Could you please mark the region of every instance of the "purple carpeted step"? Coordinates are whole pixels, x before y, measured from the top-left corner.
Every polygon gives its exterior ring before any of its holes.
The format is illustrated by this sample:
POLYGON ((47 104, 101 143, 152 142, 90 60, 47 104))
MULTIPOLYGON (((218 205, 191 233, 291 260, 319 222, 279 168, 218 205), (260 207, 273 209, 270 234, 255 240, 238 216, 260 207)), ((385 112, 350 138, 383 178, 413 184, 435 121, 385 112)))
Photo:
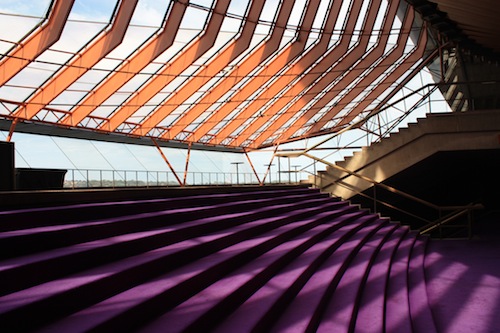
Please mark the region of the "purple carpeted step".
MULTIPOLYGON (((283 311, 316 271, 344 241, 364 227, 371 223, 376 223, 376 215, 357 216, 353 213, 349 218, 356 219, 340 229, 323 241, 318 243, 303 254, 299 258, 283 269, 235 310, 229 306, 219 310, 226 315, 233 312, 229 317, 223 320, 213 331, 220 332, 263 332, 268 331, 280 316, 283 311)), ((190 327, 190 331, 195 332, 208 324, 202 320, 194 323, 190 327)), ((210 319, 205 314, 206 322, 210 319)), ((162 326, 158 326, 158 332, 162 326)))
POLYGON ((425 251, 428 239, 426 236, 421 236, 416 240, 411 253, 408 275, 409 283, 409 300, 411 319, 413 330, 414 333, 435 333, 437 332, 436 328, 427 297, 427 292, 424 269, 424 261, 425 251))
MULTIPOLYGON (((102 220, 63 225, 47 226, 0 233, 0 258, 7 258, 69 245, 141 230, 156 228, 171 224, 178 223, 202 216, 210 217, 232 212, 248 211, 262 207, 275 213, 279 213, 286 203, 297 201, 298 196, 284 196, 276 199, 260 199, 241 202, 234 202, 211 206, 205 206, 193 208, 183 208, 164 211, 145 213, 102 220)), ((347 204, 340 202, 333 202, 325 198, 317 198, 307 199, 301 196, 300 204, 312 205, 328 202, 340 205, 347 204)))
POLYGON ((234 202, 243 202, 251 200, 274 199, 284 196, 293 201, 293 197, 308 199, 327 197, 325 195, 310 189, 299 188, 268 191, 259 191, 213 194, 178 197, 172 198, 94 203, 88 203, 62 206, 24 209, 5 211, 0 211, 0 231, 18 230, 48 225, 72 223, 82 221, 116 217, 141 213, 183 208, 189 208, 218 205, 234 202))
POLYGON ((411 319, 409 307, 408 292, 408 269, 410 253, 416 239, 417 234, 413 232, 409 232, 405 237, 400 244, 396 252, 392 262, 387 290, 385 309, 385 332, 412 332, 411 319))
MULTIPOLYGON (((8 260, 0 262, 0 278, 3 282, 0 286, 0 294, 18 290, 53 279, 101 264, 146 251, 152 246, 161 247, 162 243, 144 243, 142 248, 132 242, 125 247, 121 243, 129 237, 125 236, 109 239, 104 239, 83 244, 77 244, 69 247, 48 251, 33 255, 8 260)), ((231 216, 227 223, 221 223, 221 227, 214 223, 212 230, 218 230, 228 227, 232 224, 243 223, 249 220, 260 218, 267 215, 275 216, 277 212, 283 213, 291 212, 277 220, 284 221, 291 219, 297 219, 322 210, 340 208, 338 215, 345 210, 352 210, 353 207, 342 205, 337 202, 327 202, 322 205, 314 206, 317 201, 313 200, 295 204, 281 205, 273 207, 262 208, 241 219, 231 216)), ((202 234, 211 230, 200 230, 202 234)), ((184 236, 182 230, 179 236, 184 236)), ((174 237, 173 241, 180 241, 174 237)), ((187 235, 191 237, 192 233, 187 235)))
POLYGON ((293 300, 289 304, 275 323, 269 330, 273 332, 298 332, 315 331, 321 320, 322 314, 330 298, 349 263, 363 245, 365 241, 381 227, 387 221, 383 220, 377 220, 377 222, 361 229, 345 241, 319 268, 311 277, 293 300))
POLYGON ((356 321, 354 331, 359 332, 384 332, 384 312, 386 291, 392 259, 394 254, 403 238, 408 231, 408 227, 400 227, 392 233, 390 237, 383 245, 377 256, 368 276, 360 302, 359 309, 356 317, 356 321))
POLYGON ((378 252, 384 243, 392 233, 398 226, 394 224, 390 224, 384 226, 369 238, 349 264, 338 284, 327 307, 322 315, 322 319, 317 329, 318 332, 348 332, 353 331, 356 315, 364 285, 372 264, 378 252))
MULTIPOLYGON (((102 331, 117 331, 128 330, 135 325, 141 324, 141 321, 159 315, 197 293, 232 271, 292 238, 300 235, 330 219, 330 213, 324 213, 317 217, 284 225, 259 236, 238 242, 211 255, 186 265, 151 281, 130 289, 47 327, 48 332, 66 331, 71 326, 74 333, 76 329, 83 331, 93 328, 102 331)), ((207 239, 200 239, 199 242, 206 243, 207 239)))
MULTIPOLYGON (((247 226, 242 225, 225 232, 192 239, 161 248, 133 257, 102 266, 74 275, 10 294, 0 298, 0 321, 7 327, 13 328, 25 325, 37 325, 68 314, 118 293, 165 272, 190 262, 210 253, 204 251, 211 245, 237 233, 241 233, 250 228, 257 228, 267 223, 272 223, 271 218, 264 221, 252 222, 247 226), (21 322, 26 316, 30 316, 30 322, 21 322), (195 252, 196 247, 203 248, 195 252), (71 299, 79 300, 79 304, 71 299)), ((232 243, 243 241, 247 237, 243 235, 232 243)), ((26 326, 27 329, 34 326, 26 326)), ((223 245, 218 246, 223 249, 223 245)), ((212 253, 217 251, 212 249, 212 253)))
MULTIPOLYGON (((297 202, 297 200, 313 200, 318 199, 327 200, 324 196, 320 197, 316 195, 307 196, 303 195, 280 195, 280 196, 268 198, 255 198, 251 199, 227 201, 221 203, 211 204, 202 204, 196 205, 197 198, 184 198, 185 201, 180 202, 177 202, 175 206, 166 209, 147 211, 141 213, 141 209, 133 210, 130 215, 139 217, 144 216, 150 218, 156 216, 162 216, 170 214, 177 219, 181 220, 200 213, 207 214, 212 213, 215 211, 219 213, 232 212, 257 208, 263 206, 269 206, 297 202), (184 202, 187 201, 193 201, 189 206, 184 202)), ((32 228, 40 228, 42 231, 44 227, 55 228, 60 225, 61 230, 67 227, 63 224, 69 224, 72 222, 66 219, 68 212, 73 211, 64 207, 64 212, 61 212, 57 219, 52 220, 50 224, 38 226, 32 228), (60 219, 64 219, 63 223, 60 219)), ((13 229, 12 233, 16 234, 30 233, 30 229, 23 228, 23 220, 19 220, 17 226, 20 228, 13 229)), ((121 219, 128 220, 128 215, 122 212, 123 207, 120 207, 121 214, 117 217, 111 218, 110 220, 122 221, 121 219)), ((100 220, 91 214, 86 214, 91 216, 88 220, 80 221, 83 223, 90 223, 100 220)), ((125 206, 127 207, 134 206, 134 201, 125 206)), ((32 218, 36 219, 36 215, 32 218)))
MULTIPOLYGON (((273 284, 273 289, 277 294, 280 288, 285 288, 285 284, 276 284, 276 275, 285 265, 289 264, 294 266, 308 260, 312 257, 317 256, 317 252, 323 244, 329 244, 323 239, 332 233, 336 234, 339 228, 344 228, 347 223, 357 224, 351 221, 367 213, 358 211, 352 214, 346 214, 307 232, 292 240, 279 246, 227 276, 176 307, 141 330, 152 332, 170 332, 211 330, 217 323, 233 311, 249 297, 253 298, 252 294, 261 292, 264 287, 269 283, 273 284)), ((244 309, 245 325, 249 324, 257 310, 265 311, 266 304, 259 302, 258 309, 253 307, 249 312, 244 309)), ((239 325, 231 327, 234 333, 236 327, 239 332, 243 331, 243 326, 241 322, 239 325)), ((284 270, 288 273, 293 274, 287 266, 284 270)))

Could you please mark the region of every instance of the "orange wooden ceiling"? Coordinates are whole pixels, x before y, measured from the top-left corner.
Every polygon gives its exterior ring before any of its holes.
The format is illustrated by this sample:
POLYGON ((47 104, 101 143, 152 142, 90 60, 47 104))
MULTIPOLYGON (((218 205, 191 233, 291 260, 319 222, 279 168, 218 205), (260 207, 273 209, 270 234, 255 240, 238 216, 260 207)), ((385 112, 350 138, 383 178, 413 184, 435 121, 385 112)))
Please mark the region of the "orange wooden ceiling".
POLYGON ((0 117, 75 129, 142 137, 151 137, 166 141, 254 149, 337 131, 376 107, 423 57, 428 41, 427 31, 406 1, 388 0, 296 0, 238 1, 247 5, 239 14, 232 9, 235 0, 170 0, 162 25, 130 54, 120 57, 113 52, 134 36, 127 33, 139 0, 117 0, 116 8, 110 20, 104 28, 75 52, 69 51, 69 60, 50 60, 50 52, 64 52, 57 43, 64 35, 75 0, 54 0, 44 21, 25 37, 11 41, 12 46, 0 60, 0 117), (191 40, 181 40, 193 10, 204 11, 206 19, 191 40), (45 70, 50 72, 46 79, 33 87, 33 82, 23 82, 19 79, 28 77, 33 64, 48 64, 45 70), (107 72, 86 88, 81 88, 84 76, 103 71, 107 72), (238 25, 231 38, 225 38, 229 21, 238 25), (102 69, 102 63, 108 60, 117 64, 114 68, 102 69), (73 95, 79 96, 72 103, 60 102, 73 95), (29 94, 16 94, 22 88, 30 90, 29 94))

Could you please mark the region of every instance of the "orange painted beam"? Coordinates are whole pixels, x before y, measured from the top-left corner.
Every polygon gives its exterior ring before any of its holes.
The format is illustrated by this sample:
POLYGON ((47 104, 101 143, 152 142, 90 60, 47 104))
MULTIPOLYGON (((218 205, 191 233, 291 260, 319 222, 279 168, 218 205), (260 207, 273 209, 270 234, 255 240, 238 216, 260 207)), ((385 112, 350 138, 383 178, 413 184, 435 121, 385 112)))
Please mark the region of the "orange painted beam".
MULTIPOLYGON (((214 103, 248 75, 258 66, 264 62, 278 50, 280 42, 284 33, 284 28, 290 16, 292 8, 289 1, 286 6, 284 2, 280 9, 276 23, 273 27, 271 36, 244 60, 240 64, 236 65, 229 75, 214 86, 211 91, 198 102, 199 103, 189 110, 190 116, 195 119, 199 116, 214 103)), ((205 133, 215 126, 216 122, 220 119, 222 114, 219 111, 206 119, 204 123, 193 133, 189 140, 195 142, 199 140, 205 133)), ((171 133, 179 132, 190 124, 185 123, 177 127, 171 129, 171 133)))
POLYGON ((189 167, 190 157, 192 145, 192 143, 189 143, 188 146, 188 150, 186 158, 184 174, 183 179, 183 186, 186 186, 187 180, 188 169, 189 167))
MULTIPOLYGON (((372 90, 356 107, 355 112, 352 112, 341 121, 336 127, 336 128, 340 128, 351 121, 371 103, 376 98, 388 88, 419 60, 423 56, 428 37, 426 29, 422 29, 418 45, 408 57, 389 75, 372 90)), ((388 57, 375 68, 375 72, 371 73, 370 78, 366 77, 364 82, 360 82, 360 86, 365 87, 375 80, 380 75, 384 72, 387 67, 394 63, 395 60, 391 57, 388 57)), ((285 142, 290 141, 291 137, 305 122, 300 124, 295 124, 288 129, 281 137, 285 142)), ((321 133, 309 131, 302 135, 301 138, 315 136, 321 134, 334 132, 335 129, 321 133)), ((400 36, 407 39, 398 42, 398 45, 406 46, 406 40, 410 37, 407 33, 400 36)), ((398 52, 400 58, 403 52, 398 52)), ((354 99, 356 95, 351 98, 354 99)), ((299 138, 293 138, 294 140, 299 138)))
POLYGON ((126 0, 121 2, 115 18, 111 27, 107 32, 99 37, 87 48, 80 54, 74 57, 69 63, 53 76, 31 97, 26 102, 25 106, 16 111, 15 116, 27 119, 32 119, 42 109, 72 84, 98 62, 102 59, 121 43, 138 1, 139 0, 126 0))
POLYGON ((252 161, 250 158, 250 157, 247 150, 244 150, 244 153, 255 176, 261 187, 263 185, 263 181, 262 183, 252 161))
POLYGON ((146 103, 196 61, 214 45, 217 36, 222 24, 230 2, 230 0, 219 0, 216 4, 214 11, 202 36, 192 43, 161 70, 154 77, 138 90, 136 94, 120 107, 117 110, 110 118, 108 123, 103 124, 101 128, 112 132, 132 115, 143 105, 146 103))
POLYGON ((7 134, 6 142, 11 142, 12 138, 13 135, 17 124, 19 120, 19 118, 14 118, 11 124, 8 135, 7 134))
POLYGON ((155 146, 159 152, 161 156, 166 163, 176 179, 178 183, 181 187, 184 187, 185 186, 185 182, 183 183, 177 174, 175 170, 170 162, 162 150, 155 138, 151 137, 151 139, 155 146))
MULTIPOLYGON (((266 112, 265 116, 255 121, 238 136, 236 143, 238 145, 244 142, 264 125, 269 125, 267 133, 273 133, 277 130, 293 116, 293 113, 286 113, 286 112, 269 124, 269 120, 278 113, 298 94, 305 89, 300 88, 314 86, 306 92, 311 99, 322 92, 339 74, 345 72, 361 58, 364 54, 370 38, 370 34, 363 34, 355 47, 349 51, 348 55, 340 60, 338 64, 331 68, 332 61, 337 61, 339 57, 328 57, 319 64, 320 68, 312 70, 313 74, 308 74, 298 84, 291 88, 292 92, 287 93, 288 97, 280 100, 272 105, 266 112), (324 72, 324 70, 328 66, 330 73, 314 83, 324 72)), ((372 31, 376 19, 379 14, 379 8, 381 0, 374 0, 370 2, 367 16, 362 27, 363 31, 372 31)), ((352 8, 348 24, 346 29, 348 37, 350 29, 354 30, 354 25, 358 18, 363 1, 358 0, 357 5, 352 8)), ((342 43, 350 43, 350 39, 346 38, 342 43)), ((391 5, 397 7, 397 3, 392 2, 391 5)), ((264 138, 259 139, 264 141, 264 138)), ((257 107, 252 108, 257 109, 257 107)))
MULTIPOLYGON (((292 118, 295 114, 292 110, 298 112, 309 103, 333 81, 337 78, 338 75, 343 73, 359 59, 361 48, 354 54, 358 56, 354 58, 345 57, 339 64, 342 67, 335 66, 331 72, 326 75, 310 90, 301 98, 292 105, 287 112, 283 114, 274 122, 272 126, 261 133, 254 141, 252 146, 256 147, 262 144, 273 133, 277 131, 292 118)), ((399 1, 392 1, 388 7, 389 14, 387 15, 382 28, 383 33, 376 47, 370 53, 375 52, 379 54, 385 49, 390 30, 393 24, 396 13, 399 5, 399 1)), ((275 139, 285 140, 288 136, 295 124, 299 123, 305 119, 304 123, 311 118, 321 109, 311 106, 306 113, 282 134, 275 139)), ((341 79, 332 89, 336 93, 340 90, 336 88, 340 84, 348 82, 341 79)), ((366 48, 366 43, 369 39, 369 36, 361 36, 363 46, 366 48)), ((364 29, 367 31, 371 31, 372 29, 364 29)))
MULTIPOLYGON (((326 52, 335 23, 338 18, 341 8, 342 2, 334 2, 328 14, 324 30, 319 42, 310 50, 296 63, 292 67, 287 70, 264 92, 260 95, 265 94, 269 96, 275 96, 280 90, 280 88, 289 85, 298 76, 305 71, 326 52)), ((264 73, 270 76, 262 79, 258 77, 252 80, 253 85, 248 85, 235 98, 234 107, 250 97, 257 90, 268 81, 281 70, 287 66, 289 62, 302 53, 305 47, 308 38, 305 32, 309 32, 312 26, 313 21, 307 21, 308 26, 303 27, 299 36, 297 46, 286 59, 282 54, 270 64, 268 67, 274 70, 270 73, 264 73)), ((259 96, 247 106, 244 111, 240 114, 215 135, 210 143, 220 142, 230 135, 249 118, 253 116, 268 100, 259 96)))
MULTIPOLYGON (((202 71, 191 77, 189 81, 180 88, 164 101, 163 105, 156 110, 137 128, 133 132, 133 134, 141 135, 145 135, 154 127, 170 114, 190 97, 228 65, 244 52, 249 46, 254 33, 257 22, 264 6, 264 2, 260 1, 253 1, 247 16, 244 26, 237 39, 233 41, 228 45, 207 64, 202 71)), ((194 119, 190 113, 185 113, 183 122, 190 124, 194 119)))
POLYGON ((65 24, 74 2, 74 0, 57 0, 52 6, 48 19, 44 25, 38 30, 30 35, 25 41, 21 41, 11 52, 0 61, 0 86, 4 84, 8 81, 41 54, 56 42, 60 37, 65 24))
MULTIPOLYGON (((338 108, 332 108, 321 117, 311 128, 308 132, 315 132, 320 130, 325 125, 348 104, 356 98, 370 83, 374 81, 392 64, 403 55, 405 47, 409 38, 415 15, 413 7, 409 6, 409 10, 403 22, 403 28, 398 39, 398 46, 386 57, 384 61, 380 63, 348 93, 337 102, 338 108)), ((358 73, 361 74, 363 67, 366 68, 374 63, 382 54, 382 52, 367 60, 364 66, 359 66, 361 70, 354 68, 350 71, 342 81, 343 84, 333 88, 336 90, 326 94, 312 106, 313 109, 320 110, 330 102, 339 92, 343 90, 358 77, 358 73)))
MULTIPOLYGON (((318 101, 292 125, 279 136, 282 140, 286 140, 296 132, 299 128, 313 117, 316 113, 354 80, 359 71, 367 68, 381 56, 385 49, 399 4, 399 0, 391 3, 387 17, 382 28, 382 35, 377 45, 364 60, 363 60, 354 68, 324 96, 318 101)), ((405 26, 406 34, 400 34, 399 39, 399 43, 400 47, 404 47, 405 43, 400 41, 402 37, 407 37, 413 22, 413 15, 410 20, 406 20, 408 26, 405 26)), ((280 126, 271 130, 278 130, 287 121, 293 117, 293 113, 288 113, 284 119, 275 123, 280 126)), ((266 140, 264 134, 253 143, 259 145, 266 140)), ((315 95, 313 92, 301 105, 305 105, 312 100, 315 95)), ((325 76, 325 84, 334 79, 335 73, 330 76, 325 76)), ((391 59, 395 60, 402 55, 393 52, 391 59)), ((298 106, 295 110, 300 110, 298 106)), ((357 87, 362 86, 358 83, 357 87)), ((401 50, 398 47, 397 51, 401 50)))
MULTIPOLYGON (((389 87, 414 65, 416 61, 422 58, 424 55, 428 37, 428 33, 426 29, 422 30, 418 46, 410 56, 394 71, 386 78, 374 89, 369 93, 366 97, 356 108, 356 112, 352 112, 343 119, 337 126, 342 126, 350 122, 361 112, 378 96, 382 93, 389 87)), ((381 104, 385 103, 383 100, 381 104)))
POLYGON ((187 0, 183 1, 179 0, 174 2, 167 18, 164 23, 163 30, 149 41, 133 55, 125 61, 113 72, 108 75, 99 85, 71 110, 71 114, 64 118, 61 122, 61 124, 75 126, 96 109, 100 105, 135 76, 135 74, 142 70, 172 45, 187 7, 187 0))

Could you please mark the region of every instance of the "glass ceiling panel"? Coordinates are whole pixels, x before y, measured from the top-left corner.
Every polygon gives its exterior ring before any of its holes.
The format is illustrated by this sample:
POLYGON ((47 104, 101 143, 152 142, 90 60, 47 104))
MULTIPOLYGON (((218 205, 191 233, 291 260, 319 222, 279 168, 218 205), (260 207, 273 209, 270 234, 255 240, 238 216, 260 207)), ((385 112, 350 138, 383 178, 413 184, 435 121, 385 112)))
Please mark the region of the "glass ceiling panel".
POLYGON ((127 133, 131 136, 154 136, 158 139, 256 149, 266 145, 286 142, 298 136, 314 136, 365 114, 393 90, 400 89, 401 76, 393 75, 401 70, 408 75, 414 75, 410 68, 424 56, 419 46, 427 41, 416 19, 409 24, 415 32, 413 39, 407 38, 405 18, 415 14, 403 3, 397 12, 388 0, 377 2, 358 0, 279 1, 273 0, 258 2, 247 0, 179 0, 161 1, 75 0, 67 17, 55 23, 61 25, 60 34, 50 35, 47 19, 64 0, 23 1, 11 6, 0 4, 0 73, 8 67, 11 74, 0 76, 0 116, 9 119, 17 118, 22 121, 42 121, 57 127, 89 129, 105 132, 127 133), (49 93, 50 97, 39 96, 49 83, 63 88, 49 93), (30 40, 48 35, 54 40, 43 45, 30 40), (83 63, 83 56, 90 51, 94 62, 83 63), (73 79, 60 74, 66 70, 78 76, 73 79), (23 48, 29 51, 12 66, 23 48), (169 42, 160 38, 162 31, 168 31, 169 42), (396 50, 402 53, 388 62, 396 50), (367 30, 368 16, 373 18, 367 30), (310 15, 306 15, 308 8, 314 8, 310 15), (99 102, 94 102, 94 96, 100 96, 99 102), (206 30, 209 26, 214 30, 209 34, 206 30), (121 81, 111 81, 116 75, 121 81), (373 72, 376 77, 366 80, 373 72), (329 17, 330 27, 325 26, 329 17))

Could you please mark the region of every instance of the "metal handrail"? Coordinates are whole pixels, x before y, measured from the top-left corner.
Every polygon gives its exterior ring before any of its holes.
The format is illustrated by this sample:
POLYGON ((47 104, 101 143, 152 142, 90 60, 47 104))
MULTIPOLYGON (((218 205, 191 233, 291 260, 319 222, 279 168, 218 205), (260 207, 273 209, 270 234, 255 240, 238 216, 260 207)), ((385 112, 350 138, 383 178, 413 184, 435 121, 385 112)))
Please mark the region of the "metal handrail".
MULTIPOLYGON (((303 155, 349 174, 350 175, 371 183, 374 187, 379 186, 393 193, 433 209, 437 210, 440 214, 444 211, 454 211, 444 217, 440 217, 437 221, 430 221, 380 200, 372 198, 358 190, 353 188, 353 186, 342 181, 344 179, 348 177, 347 175, 322 188, 323 189, 329 186, 336 184, 341 186, 348 187, 357 194, 367 197, 374 200, 374 202, 379 203, 413 217, 422 221, 428 222, 428 224, 419 229, 420 234, 427 233, 443 225, 455 220, 459 217, 474 210, 484 208, 483 204, 476 204, 472 203, 464 206, 457 205, 451 206, 440 206, 397 189, 391 186, 384 184, 373 179, 324 160, 315 156, 305 153, 303 155)), ((471 221, 469 213, 469 235, 470 235, 470 227, 471 221)))
MULTIPOLYGON (((337 169, 359 178, 373 184, 381 187, 391 192, 402 196, 406 198, 422 204, 434 209, 438 210, 443 207, 441 207, 422 199, 402 191, 390 186, 377 181, 373 179, 342 167, 335 164, 306 153, 303 155, 315 160, 316 160, 329 166, 337 169)), ((330 186, 334 184, 334 183, 327 185, 330 186)))
POLYGON ((428 233, 441 226, 449 223, 460 217, 465 214, 468 214, 468 224, 470 225, 471 222, 470 215, 471 210, 484 209, 484 206, 481 204, 470 204, 466 206, 462 206, 463 209, 450 213, 449 215, 441 218, 436 221, 429 224, 419 229, 419 234, 424 234, 428 233))
MULTIPOLYGON (((138 187, 179 186, 174 177, 172 172, 168 171, 136 170, 118 170, 110 169, 106 170, 98 169, 67 169, 64 181, 64 188, 84 188, 107 187, 113 188, 118 187, 138 187)), ((251 184, 255 185, 260 184, 254 173, 242 172, 237 173, 233 172, 204 172, 195 171, 187 173, 187 186, 213 186, 224 185, 251 184)), ((300 182, 301 176, 295 179, 284 179, 279 183, 278 177, 268 178, 265 184, 292 184, 300 182)), ((302 174, 298 170, 296 174, 302 174)), ((276 177, 276 172, 272 174, 276 177)))
POLYGON ((377 199, 366 194, 356 189, 350 184, 339 181, 337 184, 346 188, 356 193, 356 194, 374 201, 377 203, 381 204, 392 209, 422 221, 426 223, 432 223, 432 222, 422 217, 397 207, 387 202, 377 199))

